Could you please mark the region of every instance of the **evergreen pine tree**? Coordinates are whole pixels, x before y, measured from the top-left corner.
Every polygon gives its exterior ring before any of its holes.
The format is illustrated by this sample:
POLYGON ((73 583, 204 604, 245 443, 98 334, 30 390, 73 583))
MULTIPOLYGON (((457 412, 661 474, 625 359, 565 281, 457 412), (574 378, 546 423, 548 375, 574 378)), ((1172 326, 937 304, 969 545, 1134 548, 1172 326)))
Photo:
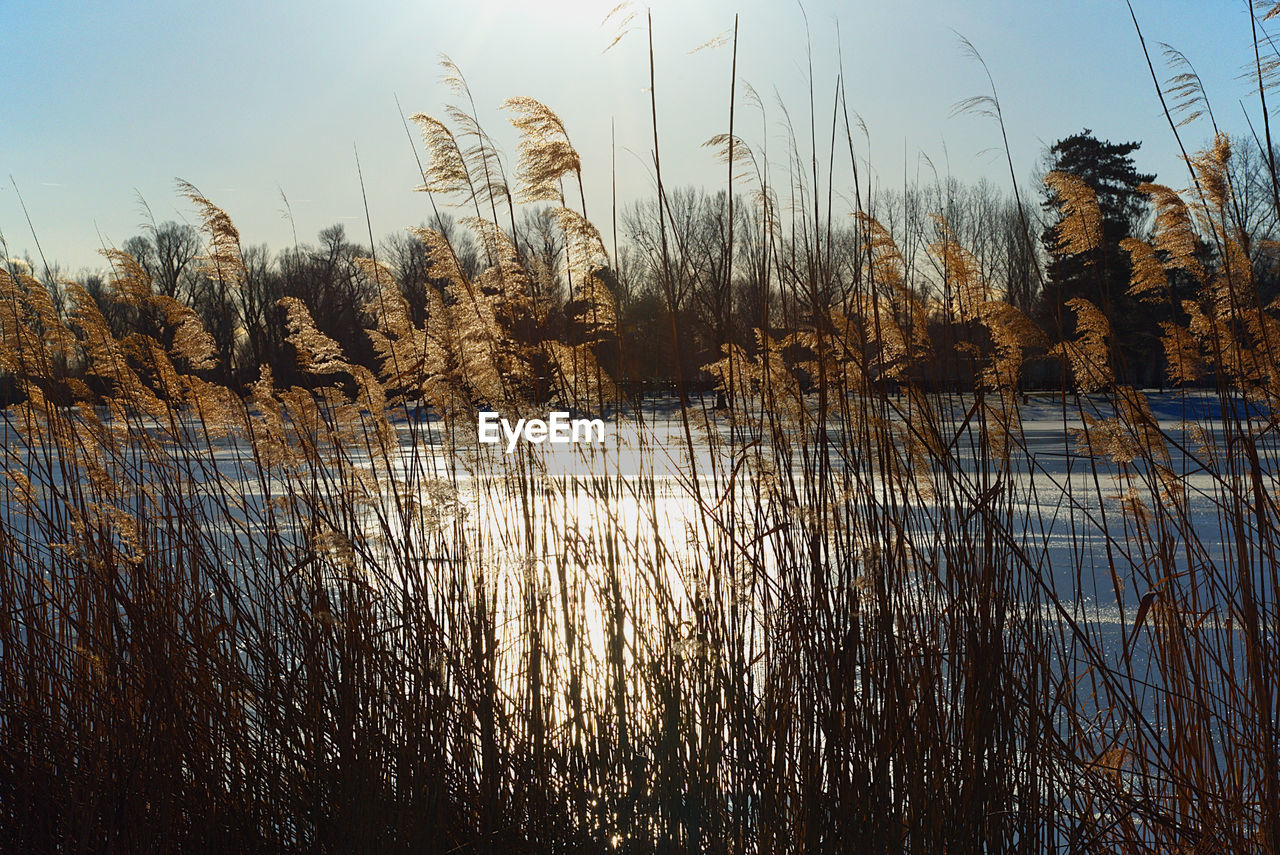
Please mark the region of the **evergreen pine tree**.
POLYGON ((1122 374, 1143 385, 1158 382, 1159 348, 1157 319, 1152 307, 1129 296, 1130 259, 1119 244, 1136 232, 1146 206, 1146 198, 1138 189, 1141 184, 1153 181, 1155 176, 1138 172, 1131 155, 1142 145, 1138 142, 1114 143, 1097 139, 1088 128, 1055 143, 1049 150, 1050 170, 1070 174, 1084 181, 1096 194, 1101 216, 1101 236, 1096 247, 1089 252, 1071 253, 1063 246, 1061 200, 1053 188, 1045 187, 1044 204, 1051 216, 1041 238, 1048 258, 1046 283, 1040 311, 1047 328, 1066 338, 1075 334, 1075 316, 1064 303, 1080 296, 1094 303, 1108 318, 1113 332, 1112 353, 1122 374))

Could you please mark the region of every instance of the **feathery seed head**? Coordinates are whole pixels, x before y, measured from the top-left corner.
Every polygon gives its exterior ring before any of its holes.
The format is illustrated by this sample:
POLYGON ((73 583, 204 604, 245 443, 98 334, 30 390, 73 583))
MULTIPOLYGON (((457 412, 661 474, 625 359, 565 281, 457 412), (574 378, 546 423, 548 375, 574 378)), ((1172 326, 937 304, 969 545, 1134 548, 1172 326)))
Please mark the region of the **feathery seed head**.
POLYGON ((1059 251, 1072 255, 1090 252, 1100 245, 1102 237, 1102 218, 1095 191, 1078 176, 1058 171, 1052 171, 1045 176, 1044 182, 1050 189, 1063 217, 1056 228, 1059 251))

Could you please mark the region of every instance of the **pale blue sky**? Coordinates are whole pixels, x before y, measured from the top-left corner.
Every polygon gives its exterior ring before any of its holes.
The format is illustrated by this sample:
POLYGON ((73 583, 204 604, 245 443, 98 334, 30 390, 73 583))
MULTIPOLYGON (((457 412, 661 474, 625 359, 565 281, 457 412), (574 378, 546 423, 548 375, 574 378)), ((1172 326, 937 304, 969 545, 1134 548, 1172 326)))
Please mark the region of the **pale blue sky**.
MULTIPOLYGON (((500 105, 508 96, 532 95, 559 112, 583 158, 589 215, 609 234, 611 118, 617 123, 619 196, 625 201, 650 192, 647 38, 640 28, 602 55, 614 32, 600 23, 617 0, 441 3, 422 2, 310 3, 38 3, 8 2, 0 64, 4 112, 0 127, 0 230, 14 255, 36 250, 8 176, 17 180, 46 255, 69 272, 99 265, 98 240, 119 245, 144 223, 143 197, 158 220, 195 218, 173 181, 186 178, 231 214, 246 243, 293 244, 279 192, 287 194, 302 242, 336 221, 358 238, 366 233, 352 146, 358 145, 376 237, 421 221, 430 215, 394 98, 406 111, 442 115, 452 96, 440 82, 439 54, 448 53, 467 75, 483 121, 516 163, 514 138, 500 105)), ((805 4, 810 26, 820 128, 828 127, 839 50, 843 52, 849 106, 863 117, 870 133, 872 162, 881 183, 896 187, 922 169, 923 151, 938 169, 968 180, 984 175, 1008 185, 995 123, 973 115, 950 116, 953 103, 988 90, 980 67, 964 55, 955 32, 966 35, 985 57, 1001 97, 1019 178, 1030 192, 1030 175, 1046 144, 1087 126, 1110 140, 1140 139, 1139 166, 1180 187, 1185 181, 1123 0, 1083 0, 1069 4, 988 0, 810 3, 805 4)), ((768 125, 739 98, 738 131, 758 150, 765 142, 776 167, 785 166, 780 97, 807 145, 805 24, 798 4, 742 0, 655 0, 650 6, 654 21, 662 163, 667 184, 722 185, 724 172, 701 142, 727 129, 730 47, 688 52, 740 21, 739 75, 765 99, 768 125)), ((1251 53, 1247 3, 1133 0, 1150 47, 1172 42, 1197 65, 1224 126, 1245 131, 1241 100, 1257 121, 1256 97, 1240 74, 1251 53)), ((1186 129, 1190 144, 1208 140, 1207 124, 1186 129)))

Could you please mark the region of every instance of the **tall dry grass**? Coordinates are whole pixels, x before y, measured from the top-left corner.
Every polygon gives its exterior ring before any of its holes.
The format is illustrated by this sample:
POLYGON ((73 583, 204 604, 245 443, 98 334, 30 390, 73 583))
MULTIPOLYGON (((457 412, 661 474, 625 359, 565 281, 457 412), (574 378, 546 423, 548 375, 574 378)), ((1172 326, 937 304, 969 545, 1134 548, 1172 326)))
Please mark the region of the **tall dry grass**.
MULTIPOLYGON (((1280 764, 1277 752, 1276 396, 1280 391, 1276 313, 1254 293, 1245 235, 1233 227, 1225 141, 1194 160, 1198 196, 1151 185, 1155 232, 1131 243, 1135 294, 1167 300, 1169 274, 1191 277, 1199 291, 1164 340, 1174 381, 1208 381, 1209 393, 1181 392, 1186 423, 1162 421, 1112 358, 1107 317, 1077 300, 1078 337, 1055 343, 998 291, 941 223, 933 251, 944 274, 932 299, 884 225, 859 212, 853 287, 837 290, 818 160, 786 179, 800 203, 784 211, 763 170, 756 172, 752 271, 766 298, 756 330, 708 368, 725 400, 711 409, 682 377, 673 406, 630 407, 601 363, 618 338, 604 246, 582 210, 565 206, 563 187, 584 181, 564 125, 545 105, 523 98, 509 103, 524 138, 515 190, 472 106, 418 119, 430 154, 423 186, 467 206, 485 264, 469 277, 440 233, 419 233, 447 284, 426 294, 427 323, 415 326, 392 272, 371 258, 363 269, 375 298, 367 309, 380 370, 353 365, 296 300, 283 303, 304 384, 282 389, 267 372, 243 395, 206 380, 216 349, 189 308, 156 293, 133 258, 110 252, 115 299, 157 318, 158 334, 113 338, 93 299, 70 283, 65 316, 36 279, 0 272, 0 358, 23 398, 4 413, 5 500, 0 505, 0 810, 9 851, 1217 852, 1280 853, 1280 764), (475 446, 477 409, 528 416, 553 407, 620 412, 613 442, 560 459, 527 445, 508 457, 475 446), (534 279, 544 275, 513 241, 515 200, 555 203, 579 314, 569 341, 541 337, 534 279), (1059 357, 1071 385, 1052 402, 1058 445, 1027 431, 1021 373, 1037 348, 1059 357), (437 419, 409 417, 422 401, 437 419)), ((224 211, 187 186, 205 227, 207 272, 234 294, 243 275, 238 234, 224 211)), ((1074 252, 1096 244, 1097 199, 1068 176, 1054 176, 1074 252)), ((721 144, 731 169, 757 163, 731 127, 721 144)), ((662 246, 681 240, 662 214, 662 246)))

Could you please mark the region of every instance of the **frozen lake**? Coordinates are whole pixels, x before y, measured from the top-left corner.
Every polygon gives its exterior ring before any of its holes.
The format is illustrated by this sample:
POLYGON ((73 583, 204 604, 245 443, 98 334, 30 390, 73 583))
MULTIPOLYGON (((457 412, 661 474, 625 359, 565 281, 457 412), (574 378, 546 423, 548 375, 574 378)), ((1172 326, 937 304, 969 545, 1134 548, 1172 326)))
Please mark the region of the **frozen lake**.
POLYGON ((50 539, 70 496, 87 489, 108 512, 96 521, 128 555, 164 545, 132 542, 131 528, 181 507, 200 531, 204 550, 253 585, 278 584, 257 575, 266 555, 303 554, 338 579, 357 572, 374 587, 396 587, 408 573, 441 596, 455 596, 459 569, 483 577, 506 648, 517 660, 530 602, 541 602, 555 624, 578 626, 599 669, 611 636, 625 637, 630 662, 649 627, 686 625, 701 603, 716 602, 740 619, 749 646, 763 644, 797 567, 817 567, 834 585, 871 586, 886 554, 900 574, 894 608, 941 615, 968 573, 967 555, 997 554, 1026 597, 1020 619, 1046 623, 1063 658, 1087 641, 1088 655, 1065 668, 1103 666, 1130 672, 1149 652, 1150 607, 1163 599, 1194 615, 1198 632, 1219 632, 1230 659, 1240 655, 1238 593, 1246 579, 1263 597, 1263 632, 1275 631, 1275 567, 1259 550, 1255 496, 1273 496, 1278 444, 1269 418, 1241 409, 1251 442, 1226 435, 1215 396, 1151 394, 1149 424, 1164 449, 1127 460, 1124 432, 1107 423, 1116 413, 1104 402, 1035 394, 1021 404, 1007 460, 993 459, 981 411, 970 396, 928 398, 934 417, 923 421, 910 400, 880 399, 875 412, 832 417, 823 436, 810 421, 771 431, 769 421, 732 420, 705 401, 695 401, 686 421, 672 398, 651 402, 641 416, 609 419, 603 445, 520 446, 514 454, 476 441, 476 425, 392 413, 384 454, 366 437, 309 450, 293 463, 276 466, 235 435, 205 435, 201 424, 135 424, 114 439, 81 427, 80 460, 63 460, 46 445, 28 444, 10 416, 5 420, 6 468, 12 486, 0 501, 5 531, 24 540, 28 560, 44 555, 50 567, 68 547, 50 539), (891 423, 904 445, 886 450, 843 440, 862 425, 891 423), (933 434, 914 433, 923 449, 933 442, 932 464, 902 473, 916 423, 932 424, 933 434), (986 533, 998 542, 957 554, 955 544, 986 533), (1085 455, 1081 433, 1086 427, 1109 454, 1085 455), (1256 459, 1261 480, 1250 479, 1250 459, 1256 459), (1241 537, 1253 544, 1241 562, 1241 537))

